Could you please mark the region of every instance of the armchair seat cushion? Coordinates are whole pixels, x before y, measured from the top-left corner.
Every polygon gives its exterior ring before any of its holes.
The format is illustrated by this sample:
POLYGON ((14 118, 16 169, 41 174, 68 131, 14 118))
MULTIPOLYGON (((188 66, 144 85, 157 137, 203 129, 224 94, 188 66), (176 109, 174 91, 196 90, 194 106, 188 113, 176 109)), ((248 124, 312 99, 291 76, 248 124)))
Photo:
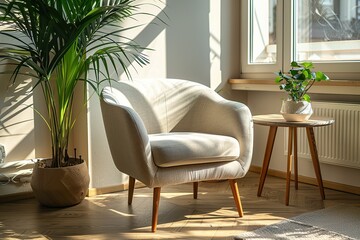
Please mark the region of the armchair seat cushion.
POLYGON ((238 141, 235 138, 227 136, 202 133, 188 132, 170 132, 172 133, 151 134, 149 135, 152 154, 154 163, 159 167, 171 167, 195 164, 199 164, 219 162, 226 162, 236 160, 238 159, 240 153, 240 149, 238 141))

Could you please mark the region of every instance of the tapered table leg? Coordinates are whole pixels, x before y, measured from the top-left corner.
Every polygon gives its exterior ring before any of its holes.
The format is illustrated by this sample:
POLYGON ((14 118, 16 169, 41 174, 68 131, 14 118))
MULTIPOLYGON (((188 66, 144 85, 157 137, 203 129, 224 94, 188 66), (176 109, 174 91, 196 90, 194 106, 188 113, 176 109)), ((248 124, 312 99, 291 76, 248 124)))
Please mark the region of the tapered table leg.
POLYGON ((288 149, 287 164, 287 168, 286 185, 285 203, 288 207, 289 203, 290 185, 291 177, 291 168, 292 154, 292 150, 293 134, 295 130, 294 127, 289 127, 288 144, 288 149))
POLYGON ((277 130, 278 127, 276 126, 270 126, 267 142, 266 148, 264 156, 263 164, 261 172, 260 180, 258 190, 257 197, 261 196, 265 180, 269 166, 270 161, 273 148, 277 130))
POLYGON ((298 128, 294 127, 294 134, 293 132, 294 136, 293 135, 294 143, 294 174, 295 176, 294 175, 295 181, 295 189, 298 190, 298 161, 297 144, 297 129, 298 128))
POLYGON ((323 185, 320 167, 318 155, 315 138, 313 129, 312 127, 308 127, 306 128, 309 145, 310 150, 312 158, 313 165, 317 180, 320 191, 321 196, 323 200, 325 199, 325 195, 323 185))

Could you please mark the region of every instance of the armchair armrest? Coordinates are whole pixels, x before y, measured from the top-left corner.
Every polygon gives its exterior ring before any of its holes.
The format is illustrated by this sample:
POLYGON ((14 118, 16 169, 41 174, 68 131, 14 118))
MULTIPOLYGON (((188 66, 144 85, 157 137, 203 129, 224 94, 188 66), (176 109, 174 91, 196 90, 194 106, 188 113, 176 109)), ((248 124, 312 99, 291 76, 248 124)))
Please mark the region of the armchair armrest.
POLYGON ((113 160, 117 168, 122 172, 139 180, 148 186, 152 184, 157 168, 152 160, 151 147, 147 131, 139 115, 130 107, 113 103, 108 103, 101 99, 101 108, 107 137, 113 160), (133 164, 128 164, 130 159, 133 164))
POLYGON ((250 166, 253 148, 253 125, 251 112, 248 107, 244 104, 237 102, 226 100, 216 93, 211 91, 208 91, 201 95, 200 95, 192 107, 180 122, 176 125, 172 131, 184 131, 199 132, 222 135, 231 136, 238 140, 240 147, 240 155, 238 160, 246 173, 250 166))

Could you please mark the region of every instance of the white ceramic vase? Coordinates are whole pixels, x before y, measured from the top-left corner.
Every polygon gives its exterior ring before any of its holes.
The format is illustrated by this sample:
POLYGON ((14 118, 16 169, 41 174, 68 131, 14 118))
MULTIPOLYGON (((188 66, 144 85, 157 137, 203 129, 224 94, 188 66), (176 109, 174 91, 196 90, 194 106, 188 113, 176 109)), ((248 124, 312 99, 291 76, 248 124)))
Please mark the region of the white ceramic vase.
POLYGON ((296 102, 292 100, 283 100, 281 110, 280 112, 283 116, 286 121, 293 121, 297 122, 301 121, 305 121, 309 119, 313 112, 311 105, 311 103, 306 101, 302 101, 296 102))

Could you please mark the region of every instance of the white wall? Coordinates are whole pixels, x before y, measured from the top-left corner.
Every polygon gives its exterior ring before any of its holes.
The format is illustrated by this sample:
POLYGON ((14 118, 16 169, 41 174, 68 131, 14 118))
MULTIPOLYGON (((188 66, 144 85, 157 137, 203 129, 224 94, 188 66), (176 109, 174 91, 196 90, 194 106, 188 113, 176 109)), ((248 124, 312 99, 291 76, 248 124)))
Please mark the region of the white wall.
MULTIPOLYGON (((140 30, 132 33, 135 40, 142 45, 155 50, 146 52, 150 58, 151 63, 143 68, 138 68, 137 72, 133 71, 133 78, 165 77, 186 79, 204 84, 214 89, 222 89, 221 94, 234 100, 246 101, 253 114, 278 113, 280 108, 281 100, 284 96, 280 93, 260 92, 232 91, 226 83, 229 78, 240 77, 240 60, 239 1, 233 0, 221 1, 199 0, 168 0, 162 7, 163 12, 156 10, 157 15, 166 21, 167 25, 148 17, 141 20, 158 24, 148 24, 140 30), (163 13, 167 13, 168 19, 163 13)), ((98 99, 92 98, 90 104, 88 115, 89 153, 91 176, 91 188, 98 188, 127 183, 127 177, 119 173, 115 168, 107 144, 102 122, 98 99)), ((359 186, 360 182, 360 175, 358 170, 321 164, 323 179, 348 185, 359 186)), ((284 133, 281 127, 278 131, 271 162, 270 169, 285 171, 286 156, 284 154, 284 133)), ((267 127, 255 126, 255 135, 253 165, 261 167, 268 131, 267 127)), ((315 177, 311 161, 304 159, 300 159, 299 168, 299 175, 315 177)), ((313 100, 354 101, 354 97, 337 95, 317 95, 312 96, 313 100)))
MULTIPOLYGON (((2 74, 0 77, 0 144, 4 146, 6 154, 4 161, 5 163, 27 159, 34 158, 36 154, 34 146, 37 142, 35 131, 35 118, 36 118, 34 110, 35 101, 31 92, 33 85, 32 80, 28 78, 19 76, 14 84, 10 80, 11 75, 2 74)), ((30 188, 29 184, 11 182, 7 184, 0 184, 0 196, 5 195, 22 192, 29 192, 30 188)), ((10 65, 0 65, 0 72, 6 72, 12 70, 10 65)), ((2 167, 0 167, 0 174, 7 174, 9 170, 2 167)), ((0 41, 8 41, 4 38, 0 38, 0 41)))
POLYGON ((34 123, 33 100, 32 94, 29 93, 32 87, 31 80, 19 78, 16 84, 12 86, 9 86, 9 81, 5 80, 7 75, 3 75, 0 87, 0 144, 5 145, 6 157, 6 161, 11 161, 25 159, 34 157, 35 151, 33 146, 34 140, 34 123))
MULTIPOLYGON (((186 79, 204 84, 214 89, 218 89, 225 84, 229 78, 235 77, 239 70, 239 4, 237 0, 216 1, 204 0, 167 0, 160 4, 161 10, 150 8, 146 10, 159 16, 166 24, 147 16, 140 21, 151 22, 137 31, 131 33, 134 40, 141 45, 154 49, 154 51, 146 51, 152 63, 143 68, 137 68, 137 72, 133 71, 132 78, 177 78, 186 79)), ((88 116, 89 162, 91 179, 90 188, 101 188, 127 183, 127 177, 119 173, 114 166, 108 146, 103 126, 98 97, 93 97, 89 104, 88 116)), ((130 21, 128 25, 134 23, 130 21)))
MULTIPOLYGON (((204 0, 181 0, 155 1, 145 0, 156 4, 161 8, 147 7, 142 11, 153 13, 162 19, 166 24, 149 16, 142 16, 139 23, 146 23, 143 27, 133 32, 131 37, 141 45, 153 49, 146 51, 151 61, 150 65, 133 72, 133 78, 145 78, 162 77, 187 79, 198 82, 216 89, 220 89, 228 79, 237 75, 239 66, 239 4, 237 0, 216 1, 204 0)), ((8 153, 7 161, 12 161, 37 157, 48 157, 51 153, 51 146, 48 129, 39 116, 30 108, 24 105, 34 105, 40 112, 44 110, 41 93, 36 89, 34 97, 30 92, 31 82, 18 86, 18 95, 7 94, 8 76, 1 75, 2 79, 0 92, 1 100, 0 104, 1 116, 0 143, 4 144, 8 153)), ((126 182, 126 178, 116 170, 111 158, 104 132, 98 98, 94 96, 90 101, 87 108, 80 117, 75 127, 71 142, 78 148, 78 153, 83 155, 88 161, 91 178, 90 188, 94 188, 118 185, 126 182)), ((128 21, 129 26, 134 22, 128 21)))
MULTIPOLYGON (((144 46, 154 49, 154 51, 146 51, 152 63, 143 68, 137 68, 138 72, 133 71, 133 78, 167 77, 187 79, 207 85, 214 89, 223 89, 222 94, 233 99, 247 102, 253 114, 260 114, 278 112, 282 95, 278 93, 258 92, 232 91, 226 83, 229 78, 240 77, 240 53, 239 0, 231 0, 213 1, 209 0, 168 0, 159 5, 160 9, 153 8, 145 9, 159 16, 165 21, 166 25, 148 16, 140 20, 144 23, 152 22, 157 24, 147 24, 139 30, 132 33, 135 41, 144 46), (165 11, 168 17, 164 15, 165 11)), ((5 143, 9 154, 7 161, 38 157, 44 157, 49 156, 49 146, 48 131, 38 116, 30 108, 23 109, 21 104, 35 104, 41 108, 41 95, 37 94, 34 99, 26 92, 27 86, 20 86, 19 96, 12 98, 6 95, 7 80, 3 75, 0 88, 1 104, 1 116, 0 143, 5 143)), ((84 158, 88 159, 91 178, 90 188, 96 188, 114 186, 126 183, 127 177, 118 172, 113 163, 108 147, 102 121, 98 98, 94 96, 90 101, 87 109, 78 121, 73 139, 74 146, 78 147, 84 158)), ((327 165, 321 165, 324 180, 359 186, 359 170, 355 170, 327 165)), ((267 135, 267 128, 256 125, 253 165, 261 166, 267 135)), ((283 133, 280 128, 277 136, 270 168, 283 171, 285 167, 284 144, 283 133)), ((310 162, 302 161, 299 166, 300 174, 307 176, 313 176, 313 170, 310 162)), ((349 101, 354 99, 336 96, 323 96, 319 95, 312 99, 320 98, 349 101)))

